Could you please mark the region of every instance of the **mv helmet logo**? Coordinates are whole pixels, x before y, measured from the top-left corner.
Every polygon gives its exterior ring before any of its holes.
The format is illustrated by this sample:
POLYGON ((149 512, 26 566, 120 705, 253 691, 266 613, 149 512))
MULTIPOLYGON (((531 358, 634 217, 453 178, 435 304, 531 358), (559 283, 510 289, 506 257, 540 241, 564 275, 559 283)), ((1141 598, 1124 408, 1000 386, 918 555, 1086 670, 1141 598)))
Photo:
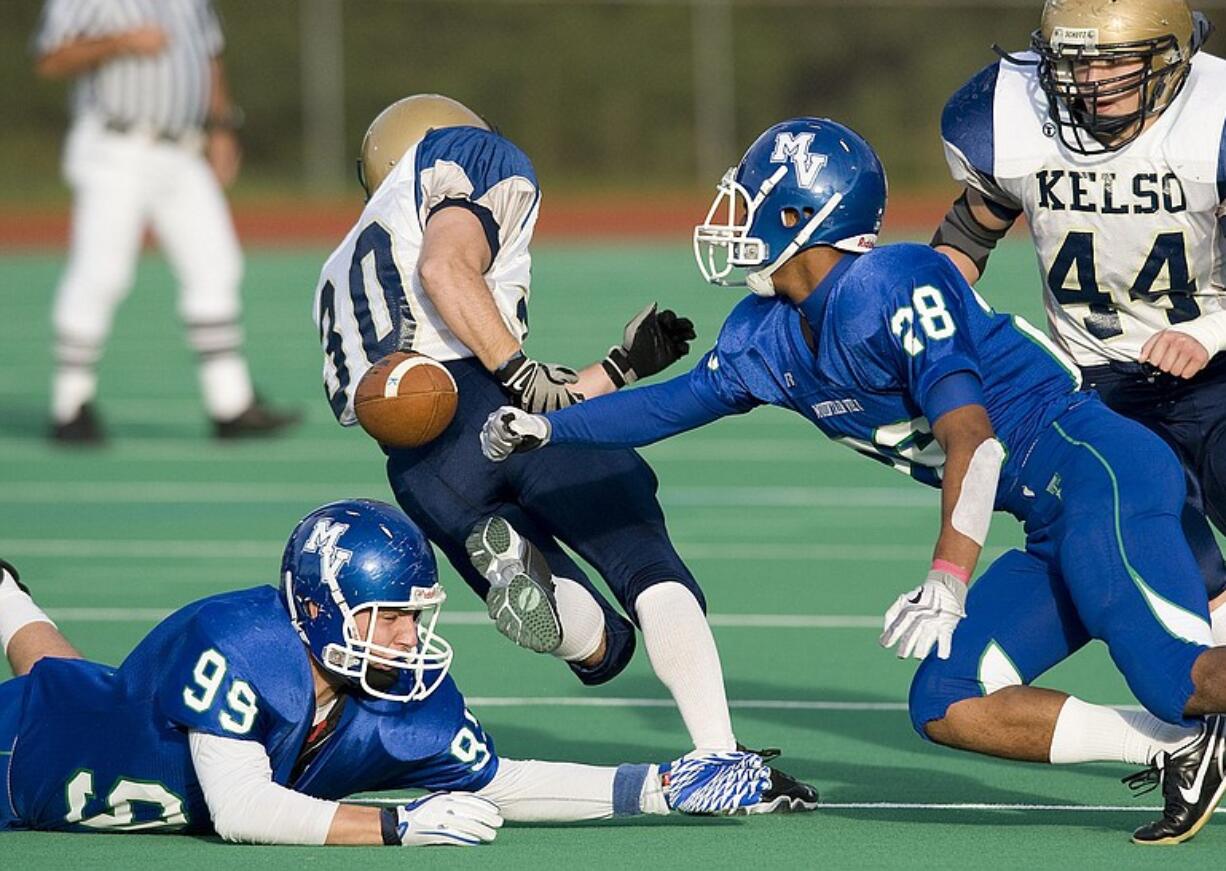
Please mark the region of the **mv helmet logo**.
POLYGON ((349 561, 352 556, 352 551, 339 547, 339 539, 349 528, 348 524, 338 523, 325 518, 316 522, 307 541, 303 547, 305 553, 319 553, 322 578, 330 585, 335 587, 337 574, 349 561))
POLYGON ((814 138, 814 133, 810 132, 795 133, 789 132, 782 132, 776 135, 770 159, 771 163, 785 163, 789 161, 794 165, 800 185, 805 188, 816 191, 817 177, 826 164, 828 159, 825 154, 814 154, 810 151, 814 138))

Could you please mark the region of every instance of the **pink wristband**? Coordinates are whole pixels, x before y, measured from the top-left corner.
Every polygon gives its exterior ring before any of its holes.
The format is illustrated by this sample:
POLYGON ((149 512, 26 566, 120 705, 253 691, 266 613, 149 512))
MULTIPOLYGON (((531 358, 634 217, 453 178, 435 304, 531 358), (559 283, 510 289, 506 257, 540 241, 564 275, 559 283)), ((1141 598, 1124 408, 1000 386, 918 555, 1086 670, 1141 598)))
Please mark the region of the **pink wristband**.
POLYGON ((940 559, 934 559, 931 567, 933 571, 943 572, 951 575, 967 585, 970 579, 970 572, 964 568, 951 562, 940 559))

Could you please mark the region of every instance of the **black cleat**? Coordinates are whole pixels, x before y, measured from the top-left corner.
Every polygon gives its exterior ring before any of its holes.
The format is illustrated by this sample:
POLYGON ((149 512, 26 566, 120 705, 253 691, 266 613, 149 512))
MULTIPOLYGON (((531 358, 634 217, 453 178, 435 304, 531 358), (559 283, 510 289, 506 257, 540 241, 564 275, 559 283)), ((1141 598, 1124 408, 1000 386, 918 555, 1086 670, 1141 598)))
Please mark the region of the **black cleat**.
MULTIPOLYGON (((749 750, 760 756, 770 769, 770 786, 763 794, 761 799, 758 803, 739 809, 738 814, 780 814, 815 811, 819 804, 819 794, 814 787, 798 780, 770 763, 782 754, 778 748, 767 748, 760 750, 749 750)), ((748 750, 744 746, 738 743, 737 750, 748 750)))
POLYGON ((537 652, 550 653, 557 649, 563 638, 552 574, 543 555, 532 543, 518 534, 508 521, 498 516, 491 516, 475 526, 466 540, 466 549, 473 567, 491 584, 486 596, 487 610, 500 632, 518 645, 537 652))
POLYGON ((1163 817, 1134 830, 1132 843, 1144 845, 1174 845, 1191 839, 1211 818, 1226 789, 1226 718, 1216 715, 1205 718, 1200 735, 1171 753, 1162 752, 1150 767, 1122 779, 1137 795, 1146 794, 1161 785, 1164 804, 1163 817))
POLYGON ((297 411, 278 410, 265 404, 258 395, 249 406, 236 417, 228 420, 213 420, 214 436, 221 440, 255 438, 274 435, 294 426, 300 422, 301 414, 297 411))
POLYGON ((21 582, 16 568, 10 563, 0 558, 0 574, 6 571, 12 577, 18 588, 28 595, 29 591, 28 587, 21 582))
POLYGON ((73 418, 63 423, 53 422, 48 435, 51 440, 62 445, 79 447, 96 446, 102 445, 106 441, 103 429, 92 403, 84 403, 73 418))

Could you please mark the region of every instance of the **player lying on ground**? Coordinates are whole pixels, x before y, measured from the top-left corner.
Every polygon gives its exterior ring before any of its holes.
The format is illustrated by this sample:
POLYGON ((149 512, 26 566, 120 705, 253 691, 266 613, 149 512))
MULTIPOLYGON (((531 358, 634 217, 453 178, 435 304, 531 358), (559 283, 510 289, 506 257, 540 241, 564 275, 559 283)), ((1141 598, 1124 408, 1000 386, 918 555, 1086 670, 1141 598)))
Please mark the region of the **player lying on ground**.
POLYGON ((800 118, 769 128, 722 181, 716 203, 694 236, 701 270, 714 283, 724 283, 734 267, 744 267, 752 291, 729 315, 715 346, 688 375, 541 417, 507 407, 490 416, 482 435, 484 449, 494 460, 544 444, 642 445, 769 403, 801 413, 828 436, 941 490, 941 527, 930 572, 921 585, 901 596, 887 614, 881 643, 923 660, 912 684, 909 710, 918 733, 942 744, 1005 757, 1057 762, 1103 759, 1155 762, 1140 780, 1163 778, 1165 816, 1134 833, 1140 844, 1186 841, 1209 819, 1225 788, 1223 719, 1208 716, 1226 711, 1226 648, 1211 648, 1205 588, 1179 524, 1184 494, 1182 473, 1171 451, 1153 432, 1108 410, 1093 393, 1080 392, 1078 370, 1025 320, 992 311, 946 258, 925 245, 874 246, 885 205, 885 177, 873 149, 853 131, 825 119, 800 118), (1087 643, 1100 638, 1147 712, 1123 714, 1028 684, 1087 643), (995 507, 1025 522, 1026 546, 995 561, 967 594, 995 507))
MULTIPOLYGON (((419 448, 385 448, 388 480, 398 502, 483 600, 500 631, 522 646, 560 658, 586 684, 603 684, 621 673, 633 657, 638 624, 653 670, 672 695, 696 749, 731 751, 737 748, 726 698, 720 658, 706 618, 703 591, 669 538, 652 470, 634 451, 594 451, 576 447, 493 465, 481 455, 477 436, 489 412, 508 402, 530 411, 555 410, 651 376, 689 352, 691 323, 649 305, 627 324, 621 345, 579 373, 525 357, 531 277, 530 243, 541 199, 532 163, 521 150, 466 107, 438 94, 400 99, 372 122, 362 145, 361 178, 369 198, 356 224, 322 267, 314 311, 324 357, 323 379, 332 410, 342 426, 356 423, 353 401, 358 382, 377 360, 396 350, 420 352, 444 364, 458 390, 456 417, 439 437, 419 448), (500 545, 486 536, 492 516, 505 520, 542 552, 553 572, 521 574, 515 588, 469 561, 500 545), (629 619, 600 593, 562 544, 596 568, 629 619), (510 595, 521 584, 537 585, 536 595, 510 595)), ((758 812, 815 808, 816 791, 796 783, 789 799, 758 812)))
POLYGON ((694 755, 666 764, 605 767, 500 758, 448 674, 452 651, 434 629, 444 597, 431 549, 421 532, 396 509, 376 501, 334 502, 311 513, 295 529, 284 552, 280 590, 267 586, 217 595, 186 606, 158 625, 117 669, 83 660, 31 599, 10 565, 0 562, 0 638, 17 678, 0 685, 0 829, 215 832, 228 841, 273 844, 473 845, 493 840, 503 821, 570 821, 670 811, 733 813, 760 802, 770 787, 769 771, 755 754, 694 755), (444 790, 390 809, 337 803, 354 792, 411 789, 444 790))
POLYGON ((1226 207, 1226 62, 1200 50, 1212 28, 1203 16, 1191 13, 1185 0, 1047 0, 1029 52, 1009 54, 979 72, 949 100, 942 117, 942 133, 951 173, 966 189, 947 214, 933 241, 972 284, 983 274, 992 250, 1023 212, 1038 256, 1050 333, 1081 368, 1085 385, 1095 388, 1108 407, 1147 426, 1169 443, 1184 466, 1189 488, 1183 527, 1207 581, 1215 641, 1226 640, 1226 565, 1205 516, 1226 531, 1226 337, 1221 211, 1226 207))

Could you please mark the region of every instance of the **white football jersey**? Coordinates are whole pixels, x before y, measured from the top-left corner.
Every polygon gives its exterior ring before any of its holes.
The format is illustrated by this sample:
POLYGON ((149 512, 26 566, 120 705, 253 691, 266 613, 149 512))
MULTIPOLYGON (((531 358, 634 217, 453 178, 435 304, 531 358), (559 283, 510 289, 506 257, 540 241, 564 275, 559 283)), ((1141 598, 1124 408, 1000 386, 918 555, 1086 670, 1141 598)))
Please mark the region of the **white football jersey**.
POLYGON ((314 314, 324 354, 323 381, 333 412, 344 426, 356 423, 352 402, 358 381, 375 362, 395 350, 411 350, 441 361, 472 357, 474 353, 453 335, 424 291, 417 268, 426 222, 432 211, 445 204, 469 208, 482 220, 494 257, 485 279, 506 327, 519 342, 526 337, 531 262, 528 248, 538 213, 539 191, 532 165, 524 153, 502 136, 473 126, 434 130, 405 154, 365 206, 356 225, 323 265, 315 295, 314 314))
POLYGON ((1087 156, 1071 152, 1060 143, 1033 65, 999 61, 981 71, 950 99, 941 118, 946 157, 954 178, 999 203, 1024 212, 1030 226, 1045 290, 1045 304, 1052 334, 1082 367, 1114 360, 1136 360, 1145 341, 1156 331, 1224 308, 1223 202, 1226 198, 1226 61, 1204 53, 1194 56, 1188 80, 1173 104, 1137 140, 1117 151, 1087 156))

